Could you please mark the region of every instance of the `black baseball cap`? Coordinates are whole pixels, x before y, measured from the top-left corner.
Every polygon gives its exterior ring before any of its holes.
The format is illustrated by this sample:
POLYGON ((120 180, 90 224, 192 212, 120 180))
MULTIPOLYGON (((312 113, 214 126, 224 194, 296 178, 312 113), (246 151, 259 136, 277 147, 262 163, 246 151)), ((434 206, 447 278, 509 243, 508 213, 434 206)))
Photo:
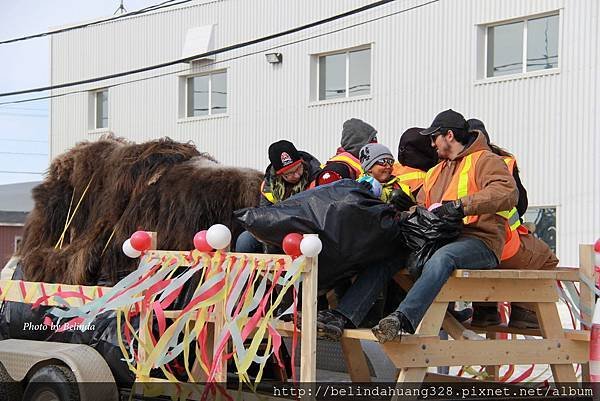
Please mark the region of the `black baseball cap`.
POLYGON ((438 114, 433 121, 430 127, 420 132, 421 135, 428 136, 434 134, 442 128, 453 129, 451 128, 459 129, 468 130, 468 126, 466 121, 462 114, 452 110, 453 109, 448 109, 438 114))

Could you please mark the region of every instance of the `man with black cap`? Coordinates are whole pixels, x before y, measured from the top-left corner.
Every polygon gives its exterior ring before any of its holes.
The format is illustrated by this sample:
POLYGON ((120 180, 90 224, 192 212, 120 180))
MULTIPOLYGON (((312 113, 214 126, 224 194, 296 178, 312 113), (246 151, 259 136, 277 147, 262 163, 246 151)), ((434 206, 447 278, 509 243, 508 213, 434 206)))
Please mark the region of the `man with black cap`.
POLYGON ((467 123, 462 115, 450 109, 438 114, 429 128, 420 133, 427 136, 442 161, 429 171, 422 188, 417 195, 417 205, 428 208, 437 203, 443 204, 432 211, 440 217, 453 220, 462 219, 464 226, 461 236, 456 240, 439 248, 426 263, 421 274, 395 312, 383 319, 372 329, 380 342, 391 341, 403 332, 414 333, 426 312, 455 268, 470 269, 494 268, 498 266, 507 235, 508 220, 500 214, 516 206, 518 195, 515 182, 503 160, 489 150, 485 137, 481 133, 469 134, 467 123))
MULTIPOLYGON (((264 179, 261 185, 261 198, 258 206, 264 206, 275 204, 309 188, 321 170, 319 161, 307 152, 297 150, 292 142, 285 140, 279 140, 269 145, 268 154, 270 162, 266 169, 264 179)), ((249 232, 245 231, 237 238, 235 252, 257 253, 262 251, 262 246, 249 232)))
POLYGON ((377 131, 369 124, 359 119, 352 118, 344 122, 340 144, 335 155, 328 160, 322 167, 322 173, 317 179, 318 184, 333 182, 330 180, 321 180, 321 176, 326 175, 330 170, 336 173, 330 176, 334 177, 356 179, 360 178, 364 173, 359 157, 360 150, 365 144, 377 142, 377 131))

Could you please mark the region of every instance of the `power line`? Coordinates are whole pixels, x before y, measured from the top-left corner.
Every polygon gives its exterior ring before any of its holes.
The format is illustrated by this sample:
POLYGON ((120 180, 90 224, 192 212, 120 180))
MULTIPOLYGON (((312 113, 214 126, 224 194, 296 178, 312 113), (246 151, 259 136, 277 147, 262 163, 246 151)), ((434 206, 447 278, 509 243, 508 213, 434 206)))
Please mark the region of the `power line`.
POLYGON ((31 174, 40 175, 45 173, 43 172, 38 172, 20 171, 10 171, 0 170, 0 173, 5 174, 31 174))
POLYGON ((31 142, 46 143, 49 141, 45 140, 22 139, 4 138, 0 138, 0 141, 5 141, 24 142, 31 142))
POLYGON ((167 67, 177 64, 189 62, 193 60, 234 50, 281 37, 327 23, 383 5, 397 0, 381 0, 337 15, 336 15, 314 22, 297 27, 281 32, 244 42, 199 54, 163 63, 136 69, 78 81, 36 88, 28 89, 12 92, 0 93, 0 97, 10 96, 38 92, 63 88, 106 80, 167 67))
MULTIPOLYGON (((386 18, 397 15, 423 7, 433 3, 439 2, 439 0, 432 0, 427 2, 411 7, 377 17, 326 32, 317 34, 289 42, 275 45, 271 47, 213 62, 205 64, 202 67, 207 67, 242 58, 289 46, 313 39, 325 36, 349 29, 386 18)), ((74 94, 89 92, 89 89, 83 89, 63 93, 19 100, 0 102, 0 106, 15 104, 25 103, 42 100, 57 98, 74 94)), ((186 68, 136 79, 108 85, 104 88, 110 88, 144 81, 165 76, 178 74, 190 71, 190 66, 186 68)))
POLYGON ((194 0, 184 0, 176 3, 172 3, 177 0, 166 0, 168 1, 124 14, 74 26, 68 27, 46 32, 0 41, 0 45, 10 43, 32 39, 56 34, 92 26, 131 16, 138 15, 164 8, 187 3, 194 0))
POLYGON ((0 151, 0 154, 17 155, 23 155, 42 156, 46 156, 49 154, 45 153, 34 153, 16 152, 4 151, 0 151))

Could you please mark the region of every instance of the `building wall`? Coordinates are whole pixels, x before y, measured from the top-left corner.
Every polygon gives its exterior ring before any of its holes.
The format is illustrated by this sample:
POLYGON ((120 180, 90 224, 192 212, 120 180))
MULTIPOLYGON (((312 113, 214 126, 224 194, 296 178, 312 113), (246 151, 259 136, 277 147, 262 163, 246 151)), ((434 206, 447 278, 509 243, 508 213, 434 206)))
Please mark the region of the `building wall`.
POLYGON ((0 223, 0 271, 8 261, 13 254, 15 250, 15 237, 22 236, 23 230, 23 226, 5 226, 0 223))
MULTIPOLYGON (((563 265, 576 265, 579 243, 590 243, 600 236, 600 182, 593 173, 599 170, 600 141, 596 132, 600 122, 598 43, 600 39, 598 20, 600 7, 598 0, 445 0, 327 35, 287 46, 283 45, 405 9, 425 1, 401 0, 351 17, 257 45, 218 55, 215 68, 228 68, 228 115, 199 119, 178 119, 179 76, 188 65, 179 65, 134 76, 140 78, 173 71, 172 75, 109 88, 109 130, 138 142, 163 136, 183 141, 193 140, 201 151, 207 151, 226 164, 263 169, 267 162, 267 145, 280 138, 286 138, 325 161, 338 146, 342 122, 351 117, 363 118, 379 130, 379 140, 395 150, 401 133, 411 126, 428 126, 438 112, 448 107, 484 121, 493 141, 516 154, 531 206, 556 206, 557 252, 563 265), (552 73, 513 79, 478 80, 478 25, 556 10, 561 10, 560 69, 552 73), (312 104, 309 97, 310 55, 370 43, 372 47, 372 87, 369 99, 312 104), (263 55, 272 47, 283 54, 283 64, 270 65, 263 55), (257 54, 233 60, 228 59, 252 52, 257 54)), ((267 0, 259 1, 221 0, 131 18, 53 36, 51 43, 51 80, 55 84, 109 74, 181 58, 185 34, 192 27, 216 23, 216 48, 222 47, 294 27, 364 5, 371 1, 267 0)), ((88 93, 54 98, 51 103, 51 152, 53 157, 82 140, 95 140, 101 133, 88 130, 88 93)), ((82 88, 96 89, 116 80, 82 88)))

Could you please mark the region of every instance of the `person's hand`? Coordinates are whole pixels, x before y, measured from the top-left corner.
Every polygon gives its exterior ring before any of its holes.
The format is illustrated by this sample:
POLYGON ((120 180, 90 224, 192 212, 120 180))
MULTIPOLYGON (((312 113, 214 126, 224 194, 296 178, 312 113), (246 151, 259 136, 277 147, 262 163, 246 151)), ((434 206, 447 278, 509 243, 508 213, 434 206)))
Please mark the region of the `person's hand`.
POLYGON ((411 213, 407 211, 400 211, 396 213, 394 217, 394 222, 397 224, 402 224, 408 220, 408 219, 411 215, 411 213))
POLYGON ((432 211, 435 215, 441 218, 456 219, 460 220, 465 217, 463 205, 459 199, 454 201, 446 202, 441 206, 437 208, 432 211))
POLYGON ((363 189, 368 192, 373 192, 373 187, 371 183, 365 180, 362 180, 358 182, 359 187, 362 189, 363 189))
POLYGON ((414 200, 407 194, 401 189, 397 189, 392 192, 390 199, 390 203, 399 211, 404 211, 408 209, 416 204, 414 200))

